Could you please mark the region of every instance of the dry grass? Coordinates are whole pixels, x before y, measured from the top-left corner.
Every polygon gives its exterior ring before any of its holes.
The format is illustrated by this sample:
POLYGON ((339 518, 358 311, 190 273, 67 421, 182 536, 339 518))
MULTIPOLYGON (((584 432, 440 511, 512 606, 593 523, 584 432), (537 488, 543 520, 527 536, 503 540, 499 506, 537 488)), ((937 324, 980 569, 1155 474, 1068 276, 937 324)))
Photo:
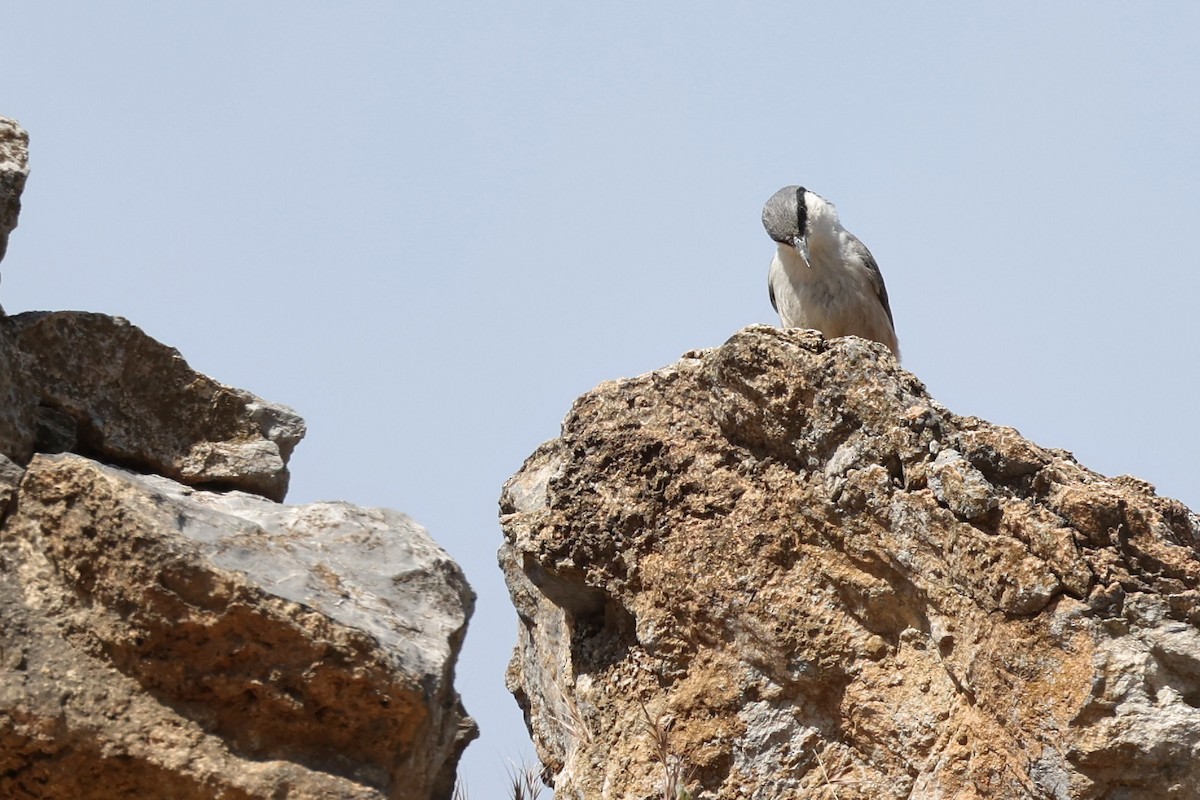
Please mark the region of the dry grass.
MULTIPOLYGON (((645 703, 640 703, 645 731, 650 739, 654 758, 662 770, 662 800, 692 800, 692 796, 686 786, 691 777, 691 770, 686 755, 677 752, 670 742, 674 719, 664 714, 651 714, 645 703)), ((507 767, 506 800, 538 800, 544 790, 540 767, 522 762, 518 764, 510 760, 507 767)), ((582 743, 593 744, 595 738, 573 698, 559 688, 559 708, 549 717, 566 732, 572 745, 577 746, 582 743)), ((469 795, 464 782, 458 781, 451 800, 469 800, 469 795)))
POLYGON ((662 793, 663 800, 690 800, 691 796, 685 785, 690 775, 685 756, 675 752, 670 742, 670 732, 675 720, 662 714, 652 716, 644 703, 640 703, 644 718, 646 730, 651 739, 655 759, 661 766, 663 772, 662 793))
MULTIPOLYGON (((539 768, 523 762, 519 765, 510 760, 505 769, 507 774, 506 795, 507 800, 537 800, 544 788, 541 780, 539 768)), ((469 794, 465 782, 460 779, 456 781, 451 800, 469 800, 469 794)))
POLYGON ((553 683, 557 702, 552 705, 560 708, 547 708, 545 712, 549 719, 559 726, 566 732, 568 741, 572 747, 578 747, 580 743, 590 745, 594 743, 594 735, 573 696, 564 691, 560 682, 556 679, 553 683))
POLYGON ((823 781, 822 787, 827 791, 832 800, 840 800, 834 785, 852 785, 861 782, 846 776, 854 771, 853 764, 847 755, 842 757, 839 761, 833 765, 833 774, 831 774, 814 744, 813 754, 817 762, 823 781))
POLYGON ((540 775, 540 769, 536 766, 523 762, 519 765, 510 761, 506 770, 508 774, 508 799, 513 800, 537 800, 543 790, 543 785, 540 775))

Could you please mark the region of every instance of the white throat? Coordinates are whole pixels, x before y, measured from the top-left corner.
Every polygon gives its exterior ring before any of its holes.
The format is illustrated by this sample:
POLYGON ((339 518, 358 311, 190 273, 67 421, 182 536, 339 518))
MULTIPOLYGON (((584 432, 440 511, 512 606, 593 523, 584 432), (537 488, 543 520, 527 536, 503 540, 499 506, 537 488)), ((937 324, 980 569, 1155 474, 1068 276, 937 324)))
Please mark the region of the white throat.
POLYGON ((815 195, 809 193, 806 198, 807 225, 807 239, 810 250, 839 244, 843 228, 839 221, 836 209, 833 204, 815 195))

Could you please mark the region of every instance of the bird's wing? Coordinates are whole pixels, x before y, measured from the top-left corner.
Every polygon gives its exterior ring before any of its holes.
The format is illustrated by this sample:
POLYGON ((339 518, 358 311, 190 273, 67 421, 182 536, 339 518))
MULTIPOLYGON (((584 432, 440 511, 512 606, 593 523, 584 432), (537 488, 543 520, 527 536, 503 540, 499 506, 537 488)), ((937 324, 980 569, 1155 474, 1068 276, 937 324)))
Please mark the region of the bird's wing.
POLYGON ((888 298, 886 287, 879 267, 875 259, 868 249, 856 236, 848 233, 851 251, 860 258, 867 270, 869 279, 879 298, 890 321, 894 327, 894 321, 888 298))
POLYGON ((772 281, 772 277, 769 272, 768 277, 768 284, 769 298, 773 309, 778 313, 778 306, 772 281))

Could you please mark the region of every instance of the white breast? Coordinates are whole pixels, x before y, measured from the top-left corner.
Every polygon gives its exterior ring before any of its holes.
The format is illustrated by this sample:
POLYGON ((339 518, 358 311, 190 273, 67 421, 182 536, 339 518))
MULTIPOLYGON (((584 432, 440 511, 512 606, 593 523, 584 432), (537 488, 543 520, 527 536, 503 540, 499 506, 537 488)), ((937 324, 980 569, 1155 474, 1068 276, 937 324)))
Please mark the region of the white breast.
POLYGON ((842 260, 838 255, 838 247, 823 247, 817 242, 810 242, 811 267, 791 246, 779 245, 770 267, 769 278, 783 327, 816 329, 828 338, 855 335, 884 343, 899 357, 897 340, 890 320, 872 283, 868 269, 857 259, 842 260))

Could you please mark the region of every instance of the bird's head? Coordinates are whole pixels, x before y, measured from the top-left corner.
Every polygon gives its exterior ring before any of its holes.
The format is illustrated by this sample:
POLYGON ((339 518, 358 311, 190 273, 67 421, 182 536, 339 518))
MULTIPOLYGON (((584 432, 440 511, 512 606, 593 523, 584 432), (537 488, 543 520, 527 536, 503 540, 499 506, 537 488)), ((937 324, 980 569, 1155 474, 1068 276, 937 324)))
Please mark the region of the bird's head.
POLYGON ((778 190, 764 205, 762 213, 762 223, 769 236, 778 243, 793 248, 809 263, 809 240, 815 228, 820 228, 823 221, 836 221, 836 211, 828 201, 803 187, 792 185, 778 190))

